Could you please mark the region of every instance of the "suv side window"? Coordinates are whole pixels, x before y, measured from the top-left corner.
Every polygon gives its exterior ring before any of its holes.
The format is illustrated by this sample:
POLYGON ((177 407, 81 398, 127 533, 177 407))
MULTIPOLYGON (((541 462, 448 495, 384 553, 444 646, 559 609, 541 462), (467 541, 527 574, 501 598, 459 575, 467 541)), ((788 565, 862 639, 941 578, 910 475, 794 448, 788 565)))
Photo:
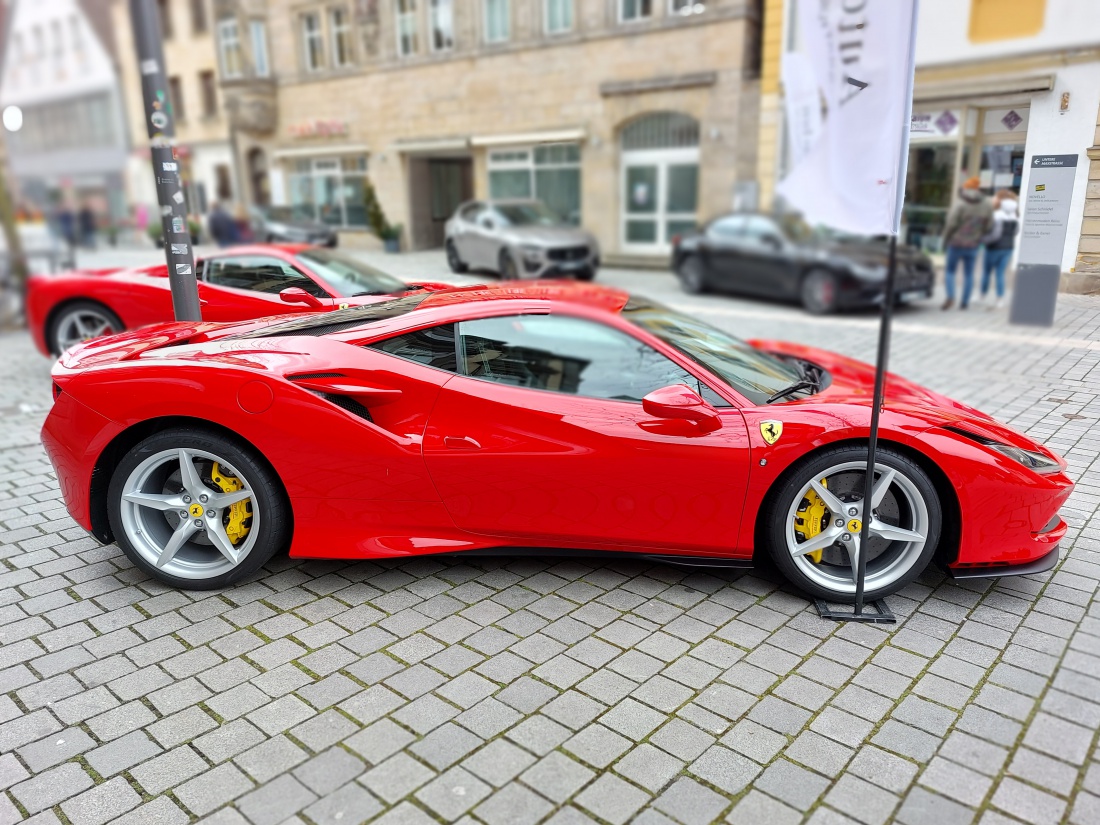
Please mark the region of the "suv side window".
POLYGON ((747 218, 737 215, 729 215, 715 220, 706 227, 706 237, 716 240, 725 241, 734 241, 743 235, 747 218))
POLYGON ((475 222, 483 207, 481 203, 473 203, 463 208, 461 212, 462 219, 467 222, 475 222))
POLYGON ((458 372, 457 365, 455 327, 452 323, 414 331, 369 344, 369 348, 376 349, 407 360, 450 372, 458 372))
POLYGON ((698 391, 703 389, 699 381, 663 355, 637 339, 611 327, 579 318, 551 315, 523 315, 480 319, 460 322, 460 369, 467 376, 526 388, 614 400, 640 402, 645 395, 659 388, 682 383, 698 391))
POLYGON ((318 298, 332 298, 325 289, 308 277, 280 259, 262 256, 226 256, 206 260, 203 280, 212 285, 272 294, 277 294, 288 287, 298 287, 318 298))

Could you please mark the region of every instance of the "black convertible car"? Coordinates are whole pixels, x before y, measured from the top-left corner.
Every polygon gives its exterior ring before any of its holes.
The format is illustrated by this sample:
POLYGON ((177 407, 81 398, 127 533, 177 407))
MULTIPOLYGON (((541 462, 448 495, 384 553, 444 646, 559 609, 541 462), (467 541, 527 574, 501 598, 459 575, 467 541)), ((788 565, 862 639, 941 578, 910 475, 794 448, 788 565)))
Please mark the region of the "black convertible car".
MULTIPOLYGON (((798 302, 815 314, 882 303, 888 259, 888 240, 884 238, 864 238, 814 230, 795 216, 778 217, 760 214, 735 213, 716 218, 696 232, 673 238, 672 266, 686 292, 724 291, 798 302)), ((929 257, 909 245, 898 247, 897 300, 931 297, 935 275, 929 257)))

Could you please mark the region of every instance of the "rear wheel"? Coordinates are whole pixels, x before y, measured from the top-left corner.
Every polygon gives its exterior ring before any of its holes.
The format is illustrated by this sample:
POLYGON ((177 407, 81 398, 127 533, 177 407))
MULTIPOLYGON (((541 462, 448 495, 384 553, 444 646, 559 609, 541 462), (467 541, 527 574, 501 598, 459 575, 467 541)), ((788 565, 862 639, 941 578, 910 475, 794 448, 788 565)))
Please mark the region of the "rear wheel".
POLYGON ((48 335, 49 344, 53 354, 59 355, 75 345, 99 336, 121 332, 124 328, 122 322, 111 310, 99 303, 91 301, 75 301, 63 307, 52 321, 48 335))
POLYGON ((458 274, 466 272, 468 268, 467 264, 462 261, 453 240, 448 239, 445 245, 446 254, 448 265, 452 272, 458 274))
POLYGON ((930 561, 939 539, 943 513, 935 488, 925 472, 909 458, 887 449, 878 450, 871 508, 864 504, 867 447, 851 446, 829 450, 802 464, 772 493, 764 519, 768 549, 779 570, 798 588, 815 597, 834 602, 854 602, 855 570, 860 550, 862 522, 869 508, 871 521, 869 542, 865 550, 865 598, 871 601, 896 592, 918 576, 930 561))
POLYGON ((134 564, 148 574, 172 586, 195 590, 220 588, 246 577, 288 545, 291 531, 289 506, 277 477, 250 452, 224 436, 188 428, 165 430, 144 440, 128 452, 113 473, 108 493, 108 517, 115 540, 134 564))
POLYGON ((838 286, 836 277, 832 273, 822 270, 813 270, 805 276, 802 282, 800 291, 801 303, 806 310, 814 314, 830 314, 836 310, 838 298, 838 286))
POLYGON ((677 274, 683 291, 689 294, 701 294, 706 292, 709 286, 702 262, 696 256, 692 255, 682 260, 677 268, 677 274))

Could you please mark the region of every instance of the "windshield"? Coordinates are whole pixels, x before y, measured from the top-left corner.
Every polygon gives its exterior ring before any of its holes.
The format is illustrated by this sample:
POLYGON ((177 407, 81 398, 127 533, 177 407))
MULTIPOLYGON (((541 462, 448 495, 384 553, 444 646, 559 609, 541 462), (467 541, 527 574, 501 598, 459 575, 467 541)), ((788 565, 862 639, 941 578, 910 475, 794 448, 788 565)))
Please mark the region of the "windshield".
POLYGON ((754 404, 763 405, 774 393, 802 379, 799 370, 793 365, 755 349, 745 342, 693 318, 659 305, 632 298, 623 310, 624 317, 652 334, 720 377, 754 404))
POLYGON ((310 210, 304 207, 280 206, 278 207, 270 207, 262 212, 265 218, 271 221, 286 223, 301 222, 312 222, 315 220, 310 210))
POLYGON ((339 297, 352 297, 395 294, 407 291, 408 287, 405 283, 349 256, 328 249, 315 248, 297 253, 296 258, 323 280, 333 293, 339 297))
POLYGON ((515 226, 558 226, 562 224, 562 219, 541 202, 535 201, 527 203, 497 204, 494 205, 495 210, 504 217, 509 224, 515 226))

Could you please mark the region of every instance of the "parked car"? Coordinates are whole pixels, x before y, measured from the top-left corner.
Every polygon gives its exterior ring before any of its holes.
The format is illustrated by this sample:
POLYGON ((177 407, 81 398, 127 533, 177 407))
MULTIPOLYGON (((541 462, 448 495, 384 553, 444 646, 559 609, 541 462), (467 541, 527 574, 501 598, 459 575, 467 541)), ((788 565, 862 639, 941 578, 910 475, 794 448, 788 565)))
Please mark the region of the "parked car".
POLYGON ((138 569, 168 585, 192 590, 225 587, 258 569, 275 555, 355 560, 468 553, 544 557, 560 549, 636 554, 684 566, 748 566, 766 552, 795 587, 829 601, 853 601, 857 558, 866 559, 866 597, 871 600, 899 591, 935 559, 957 578, 1036 574, 1054 567, 1067 526, 1058 513, 1073 488, 1064 460, 1040 444, 970 407, 892 375, 887 384, 871 501, 864 502, 873 367, 826 351, 783 342, 747 342, 641 297, 586 283, 513 283, 406 296, 323 315, 236 324, 167 324, 86 343, 66 352, 53 369, 54 403, 41 434, 71 517, 102 542, 116 541, 138 569), (863 519, 870 519, 868 544, 860 546, 863 519))
MULTIPOLYGON (((738 213, 721 216, 696 231, 674 238, 671 265, 686 292, 724 291, 801 303, 810 313, 821 314, 882 303, 888 262, 888 241, 880 238, 866 238, 812 229, 796 217, 738 213)), ((910 245, 898 247, 897 298, 900 302, 932 296, 934 277, 931 259, 910 245)))
MULTIPOLYGON (((256 245, 235 247, 196 261, 200 306, 204 321, 234 321, 295 312, 316 312, 375 302, 396 295, 439 288, 446 285, 433 283, 408 284, 341 252, 302 245, 256 245)), ((79 342, 131 328, 174 319, 167 265, 128 269, 75 270, 63 273, 34 275, 27 282, 27 321, 38 349, 47 355, 57 355, 79 342)))
POLYGON ((274 206, 262 208, 252 207, 250 220, 254 239, 260 242, 273 243, 278 242, 310 244, 329 247, 337 247, 338 237, 335 228, 327 224, 316 220, 299 209, 288 206, 274 206))
POLYGON ((473 269, 492 271, 507 279, 573 278, 592 281, 599 266, 599 247, 594 236, 583 229, 569 224, 539 200, 517 200, 470 201, 460 205, 445 227, 445 245, 448 263, 453 272, 460 273, 473 269))

